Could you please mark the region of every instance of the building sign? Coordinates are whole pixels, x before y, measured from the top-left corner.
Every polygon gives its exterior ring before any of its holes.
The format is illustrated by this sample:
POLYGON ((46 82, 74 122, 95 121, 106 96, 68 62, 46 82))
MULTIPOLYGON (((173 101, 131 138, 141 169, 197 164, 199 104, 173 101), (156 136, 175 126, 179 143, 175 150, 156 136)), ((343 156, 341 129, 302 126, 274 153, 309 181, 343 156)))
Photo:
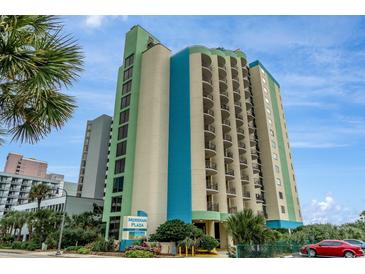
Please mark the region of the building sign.
POLYGON ((126 216, 123 218, 122 239, 123 240, 137 240, 143 238, 147 236, 147 217, 135 216, 126 216))

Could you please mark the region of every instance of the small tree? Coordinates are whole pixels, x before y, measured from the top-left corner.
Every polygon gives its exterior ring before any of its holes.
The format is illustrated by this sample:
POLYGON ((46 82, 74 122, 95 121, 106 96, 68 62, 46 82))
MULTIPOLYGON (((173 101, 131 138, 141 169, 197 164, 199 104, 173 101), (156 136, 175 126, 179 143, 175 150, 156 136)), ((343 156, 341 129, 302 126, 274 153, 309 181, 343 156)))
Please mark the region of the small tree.
POLYGON ((167 221, 159 226, 156 231, 156 233, 151 235, 150 239, 151 241, 166 242, 177 242, 183 240, 187 237, 187 232, 186 225, 183 221, 175 219, 176 220, 171 220, 167 221))
POLYGON ((51 194, 51 190, 50 187, 44 184, 33 185, 29 193, 29 198, 31 201, 36 200, 37 200, 38 206, 38 210, 39 210, 41 205, 41 201, 47 197, 51 194))
POLYGON ((228 231, 232 236, 233 240, 235 244, 261 244, 274 239, 275 235, 271 230, 266 227, 266 223, 264 217, 260 215, 254 215, 252 209, 245 209, 241 212, 236 213, 227 218, 226 225, 228 231))

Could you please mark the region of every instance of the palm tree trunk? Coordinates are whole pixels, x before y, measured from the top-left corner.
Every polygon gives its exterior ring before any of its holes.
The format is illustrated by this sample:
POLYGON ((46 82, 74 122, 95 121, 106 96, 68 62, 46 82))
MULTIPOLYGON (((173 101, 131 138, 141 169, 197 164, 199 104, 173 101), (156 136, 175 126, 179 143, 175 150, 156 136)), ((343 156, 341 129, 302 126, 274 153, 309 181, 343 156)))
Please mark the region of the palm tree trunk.
POLYGON ((32 240, 32 234, 33 230, 32 232, 33 228, 31 224, 29 224, 28 227, 29 236, 29 240, 32 240))
POLYGON ((37 199, 38 206, 38 210, 39 210, 41 205, 41 200, 43 199, 37 199))

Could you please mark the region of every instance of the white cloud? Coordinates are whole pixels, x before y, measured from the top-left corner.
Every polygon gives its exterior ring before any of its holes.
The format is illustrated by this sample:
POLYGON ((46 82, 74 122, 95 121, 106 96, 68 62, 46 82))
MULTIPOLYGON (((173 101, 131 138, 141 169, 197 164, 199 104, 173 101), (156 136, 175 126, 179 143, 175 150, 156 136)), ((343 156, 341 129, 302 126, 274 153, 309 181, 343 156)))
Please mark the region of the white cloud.
POLYGON ((96 15, 89 15, 91 16, 86 16, 85 22, 86 26, 93 28, 96 28, 101 26, 105 17, 106 16, 96 15))
POLYGON ((331 193, 327 193, 322 200, 313 199, 309 206, 303 206, 303 210, 304 222, 306 224, 325 223, 340 224, 354 221, 358 219, 358 212, 347 207, 345 207, 337 203, 337 202, 331 193))

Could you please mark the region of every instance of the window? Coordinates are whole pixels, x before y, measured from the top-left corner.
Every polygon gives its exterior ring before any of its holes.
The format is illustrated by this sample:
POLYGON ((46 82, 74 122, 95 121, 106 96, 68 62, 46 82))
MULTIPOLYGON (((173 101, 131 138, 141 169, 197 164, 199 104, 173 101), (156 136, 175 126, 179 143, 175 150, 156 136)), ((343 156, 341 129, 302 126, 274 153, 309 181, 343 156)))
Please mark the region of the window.
POLYGON ((272 140, 271 143, 273 148, 276 148, 276 142, 272 140))
POLYGON ((281 192, 279 192, 279 198, 282 199, 283 199, 283 193, 281 192))
POLYGON ((128 56, 125 60, 125 67, 128 67, 133 64, 134 58, 134 54, 132 54, 128 56))
POLYGON ((121 127, 118 130, 118 140, 120 140, 126 138, 128 134, 128 125, 125 125, 121 127))
POLYGON ((116 197, 112 197, 111 204, 111 212, 119 212, 121 211, 122 197, 120 196, 116 197))
POLYGON ((283 206, 281 206, 281 213, 283 213, 284 215, 285 211, 285 207, 283 206))
POLYGON ((271 128, 270 131, 270 135, 274 137, 274 132, 271 128))
POLYGON ((125 107, 129 106, 130 102, 130 95, 128 95, 124 97, 121 99, 121 109, 125 108, 125 107))
POLYGON ((126 82, 124 85, 123 83, 122 91, 122 95, 124 95, 130 92, 131 90, 132 85, 132 81, 130 81, 126 82))
POLYGON ((116 177, 118 178, 114 178, 113 183, 113 192, 122 192, 123 190, 124 181, 124 177, 116 177))
POLYGON ((127 141, 123 141, 123 142, 117 144, 116 158, 117 157, 127 154, 126 153, 127 141))
POLYGON ((278 155, 275 153, 273 153, 273 159, 277 160, 278 159, 278 155))
POLYGON ((269 103, 269 99, 265 96, 265 102, 268 103, 269 103))
POLYGON ((128 122, 129 118, 129 110, 124 110, 126 111, 122 111, 120 114, 119 124, 123 124, 127 122, 128 122))
POLYGON ((124 172, 125 168, 125 158, 118 160, 115 162, 115 170, 114 174, 118 174, 124 172))
POLYGON ((275 172, 279 173, 280 171, 279 166, 275 165, 275 172))
POLYGON ((268 119, 268 123, 271 125, 272 125, 272 121, 269 117, 268 119))
POLYGON ((263 75, 265 75, 265 71, 260 67, 260 70, 263 75))
POLYGON ((280 178, 276 178, 275 180, 277 185, 281 185, 281 179, 280 178))
POLYGON ((265 87, 263 88, 265 93, 267 94, 268 92, 267 88, 265 87))
POLYGON ((109 228, 109 238, 111 238, 118 239, 119 237, 120 221, 120 217, 118 216, 114 216, 116 217, 110 217, 109 228))
POLYGON ((128 80, 129 79, 133 76, 133 67, 130 67, 130 68, 124 71, 123 80, 124 81, 128 80))
POLYGON ((262 76, 262 82, 265 83, 266 83, 265 77, 264 79, 262 76))
POLYGON ((271 114, 271 110, 268 108, 266 108, 266 112, 269 114, 271 114))

